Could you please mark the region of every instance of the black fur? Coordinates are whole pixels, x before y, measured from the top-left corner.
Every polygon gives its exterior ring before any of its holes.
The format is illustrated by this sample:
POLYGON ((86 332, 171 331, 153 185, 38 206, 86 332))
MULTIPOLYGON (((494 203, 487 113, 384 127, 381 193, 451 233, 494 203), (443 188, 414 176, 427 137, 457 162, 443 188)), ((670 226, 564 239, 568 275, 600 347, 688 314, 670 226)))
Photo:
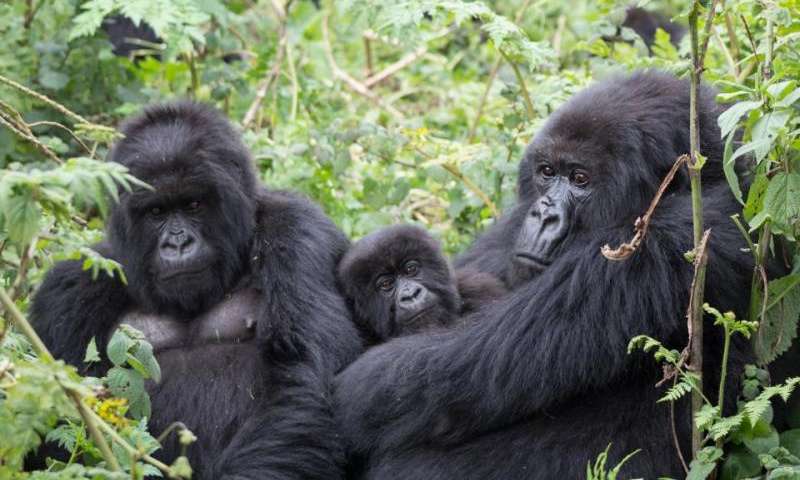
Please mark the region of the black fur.
POLYGON ((655 40, 656 31, 660 28, 670 35, 670 42, 677 46, 685 35, 687 30, 684 26, 673 22, 663 15, 657 12, 653 12, 639 7, 631 7, 627 9, 622 26, 630 28, 636 32, 642 39, 649 49, 652 46, 655 40))
MULTIPOLYGON (((689 151, 689 83, 665 74, 646 72, 609 79, 580 92, 550 118, 532 142, 520 166, 518 205, 476 242, 457 264, 516 282, 513 292, 476 315, 482 318, 459 329, 402 337, 371 349, 337 377, 337 407, 356 471, 371 479, 529 479, 583 478, 587 463, 613 442, 609 461, 612 466, 633 449, 643 449, 622 468, 622 477, 684 477, 670 435, 669 405, 655 402, 665 391, 654 387, 663 372, 648 353, 625 354, 630 338, 641 333, 661 340, 671 348, 680 349, 687 343, 685 315, 693 268, 682 256, 693 247, 690 193, 687 174, 682 170, 656 210, 646 239, 631 259, 610 262, 599 253, 604 244, 618 245, 632 236, 634 219, 645 211, 662 178, 679 155, 689 151), (542 163, 577 164, 589 172, 591 181, 549 266, 522 276, 510 252, 524 215, 543 197, 542 163)), ((699 103, 702 151, 709 159, 702 173, 705 225, 711 232, 705 299, 717 308, 745 313, 753 264, 741 236, 728 216, 740 209, 722 178, 720 138, 713 90, 703 88, 699 103)), ((705 384, 710 393, 718 381, 722 332, 708 322, 705 332, 705 384)), ((750 357, 748 343, 737 337, 732 347, 727 406, 732 406, 743 363, 750 357)), ((676 422, 684 455, 689 451, 688 399, 676 405, 676 422)))
POLYGON ((505 289, 497 279, 481 272, 461 271, 456 275, 441 250, 440 244, 421 228, 409 225, 398 225, 379 230, 365 237, 352 246, 339 265, 339 279, 345 294, 353 308, 355 319, 374 344, 399 336, 439 327, 451 326, 466 310, 471 311, 505 294, 505 289), (399 297, 403 282, 411 282, 428 299, 424 311, 415 317, 413 322, 405 322, 397 312, 401 307, 399 297), (413 263, 414 273, 404 271, 409 262, 413 263), (379 285, 382 279, 390 282, 382 289, 379 285))
MULTIPOLYGON (((174 421, 183 421, 200 439, 188 451, 196 479, 279 478, 283 479, 338 478, 342 462, 340 442, 335 438, 329 388, 331 376, 354 358, 362 348, 343 298, 336 288, 335 268, 348 246, 347 240, 319 208, 293 193, 265 190, 256 178, 249 155, 230 124, 216 111, 196 103, 179 103, 152 107, 123 126, 124 137, 112 151, 111 160, 127 166, 133 174, 156 189, 122 193, 110 217, 107 240, 97 250, 123 264, 129 284, 103 276, 94 281, 77 260, 59 263, 48 273, 34 300, 31 312, 38 332, 55 355, 79 367, 89 340, 95 336, 102 351, 120 317, 131 310, 192 320, 238 288, 255 289, 264 303, 258 306, 255 341, 170 349, 157 355, 164 373, 161 383, 149 386, 153 405, 152 431, 157 434, 174 421), (160 279, 171 264, 162 260, 161 232, 152 205, 172 208, 193 199, 201 202, 184 213, 177 213, 203 254, 204 271, 168 281, 160 279)), ((170 462, 180 451, 172 441, 157 455, 170 462)))

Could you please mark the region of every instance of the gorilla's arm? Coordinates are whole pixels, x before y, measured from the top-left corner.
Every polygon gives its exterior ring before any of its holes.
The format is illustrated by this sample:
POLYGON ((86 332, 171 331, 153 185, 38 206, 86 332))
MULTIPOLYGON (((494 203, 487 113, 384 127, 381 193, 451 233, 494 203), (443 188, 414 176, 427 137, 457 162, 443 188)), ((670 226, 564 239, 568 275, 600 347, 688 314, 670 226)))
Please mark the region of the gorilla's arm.
MULTIPOLYGON (((692 247, 689 201, 682 199, 679 205, 661 205, 643 246, 633 257, 623 262, 611 262, 600 255, 601 244, 624 241, 632 234, 629 227, 598 236, 569 250, 539 278, 522 286, 478 315, 485 317, 456 330, 401 338, 370 350, 338 376, 336 394, 341 426, 356 452, 404 447, 429 441, 450 443, 518 421, 577 395, 608 387, 635 369, 653 369, 653 383, 659 376, 650 359, 625 353, 628 342, 634 335, 647 334, 679 349, 686 342, 685 313, 693 268, 681 256, 692 247)), ((709 285, 745 284, 751 272, 749 255, 739 249, 743 242, 728 218, 707 202, 706 223, 713 229, 708 278, 709 285)), ((717 291, 714 298, 726 299, 726 305, 743 305, 740 293, 717 291)))
POLYGON ((507 294, 508 290, 502 282, 496 277, 485 272, 481 272, 470 269, 460 269, 456 271, 456 282, 458 291, 461 298, 461 315, 465 315, 473 313, 482 307, 498 300, 507 294))
POLYGON ((278 365, 271 369, 270 376, 271 383, 279 394, 260 409, 261 414, 251 417, 221 454, 210 478, 222 478, 228 480, 262 479, 267 471, 270 479, 293 480, 324 480, 342 477, 342 470, 344 463, 344 449, 337 432, 333 414, 330 386, 319 373, 318 369, 302 363, 290 365, 278 365))
POLYGON ((267 356, 275 360, 312 360, 333 372, 338 372, 362 351, 362 343, 336 282, 335 268, 350 243, 345 236, 317 206, 302 197, 288 192, 262 191, 260 195, 257 228, 254 243, 255 287, 263 292, 265 312, 257 326, 257 337, 267 356))
MULTIPOLYGON (((60 358, 73 365, 81 366, 85 355, 85 349, 92 337, 96 337, 98 345, 105 345, 119 315, 129 307, 131 300, 126 291, 125 286, 118 277, 111 278, 103 273, 93 280, 90 271, 83 270, 81 260, 59 262, 49 271, 34 297, 30 311, 30 315, 37 332, 56 358, 60 358)), ((102 255, 109 257, 109 251, 101 245, 94 248, 102 255)))

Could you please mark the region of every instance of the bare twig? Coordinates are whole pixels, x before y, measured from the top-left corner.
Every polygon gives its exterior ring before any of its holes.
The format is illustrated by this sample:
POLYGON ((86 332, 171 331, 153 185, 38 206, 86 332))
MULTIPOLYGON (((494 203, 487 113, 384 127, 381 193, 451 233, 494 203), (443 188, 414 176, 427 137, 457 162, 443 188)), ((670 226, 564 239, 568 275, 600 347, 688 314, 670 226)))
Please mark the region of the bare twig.
POLYGON ((711 29, 713 25, 713 20, 716 13, 716 10, 719 0, 713 0, 708 9, 707 15, 704 27, 703 40, 702 46, 697 53, 698 56, 695 58, 696 64, 700 69, 704 68, 704 61, 711 35, 711 29))
MULTIPOLYGON (((476 115, 468 134, 468 140, 470 143, 474 140, 477 128, 494 81, 501 65, 503 56, 502 56, 496 60, 491 69, 487 83, 477 109, 476 115)), ((521 20, 525 12, 532 2, 532 0, 526 0, 524 4, 521 5, 515 17, 515 23, 519 23, 521 20)))
POLYGON ((517 79, 523 98, 529 120, 533 120, 536 116, 535 110, 523 76, 519 68, 502 49, 498 49, 503 57, 511 67, 517 79))
POLYGON ((292 52, 291 43, 287 42, 286 47, 286 59, 288 68, 287 70, 292 86, 292 100, 290 114, 290 120, 293 121, 296 119, 298 106, 298 102, 300 87, 298 82, 294 64, 294 60, 292 52))
POLYGON ((279 40, 274 63, 272 67, 267 73, 257 88, 255 97, 245 114, 242 121, 242 127, 246 129, 251 125, 257 116, 263 101, 270 89, 279 77, 288 41, 287 25, 286 24, 287 20, 284 8, 277 0, 273 0, 272 4, 279 21, 279 40))
POLYGON ((32 128, 39 126, 49 126, 59 128, 64 130, 91 156, 93 156, 93 152, 91 148, 86 145, 71 129, 57 122, 49 121, 39 121, 28 124, 28 127, 32 128))
POLYGON ((726 33, 727 33, 730 46, 730 52, 731 56, 734 60, 734 64, 736 67, 735 72, 735 76, 738 77, 739 73, 738 63, 740 54, 739 46, 733 21, 734 21, 733 17, 729 11, 726 11, 724 17, 725 21, 726 33))
MULTIPOLYGON (((677 431, 675 417, 675 402, 670 402, 670 419, 672 436, 674 445, 676 449, 677 454, 685 473, 688 474, 689 470, 681 449, 679 438, 677 431)), ((677 377, 678 376, 674 377, 673 386, 674 387, 677 381, 677 377)))
POLYGON ((685 154, 678 157, 670 170, 662 181, 644 216, 637 218, 634 224, 635 234, 630 242, 624 243, 614 250, 607 244, 602 247, 601 252, 604 257, 610 260, 619 261, 627 259, 639 248, 647 233, 652 216, 663 194, 669 186, 678 170, 682 165, 688 161, 688 155, 685 154))
POLYGON ((78 123, 89 124, 91 123, 83 117, 73 112, 57 102, 52 100, 46 96, 30 89, 0 74, 0 83, 3 83, 27 95, 37 99, 45 103, 66 116, 70 117, 78 123))
POLYGON ((1 111, 0 112, 0 124, 12 131, 16 135, 32 144, 46 156, 52 160, 60 164, 63 162, 57 155, 33 135, 23 130, 20 125, 13 123, 13 119, 8 115, 1 111))
POLYGON ((716 28, 712 28, 712 34, 721 50, 722 50, 730 69, 731 76, 735 78, 738 74, 738 67, 735 60, 732 55, 732 54, 728 49, 724 41, 719 34, 716 28))
POLYGON ((364 32, 362 36, 364 45, 366 62, 366 69, 365 76, 369 77, 374 74, 374 65, 372 47, 372 42, 374 38, 374 34, 369 30, 364 32))
POLYGON ((401 112, 392 106, 384 103, 379 97, 362 83, 352 77, 338 66, 333 55, 328 25, 329 21, 329 14, 326 12, 323 17, 322 22, 322 29, 324 49, 328 60, 329 65, 335 77, 339 78, 353 91, 369 99, 372 103, 388 112, 397 120, 401 120, 404 116, 401 112))
POLYGON ((385 80, 409 65, 410 65, 425 54, 428 50, 426 46, 421 46, 414 51, 407 54, 399 60, 377 73, 368 77, 363 83, 365 87, 370 88, 385 80))

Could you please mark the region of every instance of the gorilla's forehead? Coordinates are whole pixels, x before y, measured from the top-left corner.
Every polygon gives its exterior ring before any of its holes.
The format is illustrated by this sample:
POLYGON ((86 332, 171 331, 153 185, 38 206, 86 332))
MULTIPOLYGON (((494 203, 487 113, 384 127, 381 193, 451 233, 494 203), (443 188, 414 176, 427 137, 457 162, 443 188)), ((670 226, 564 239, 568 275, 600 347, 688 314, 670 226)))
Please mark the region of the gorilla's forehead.
POLYGON ((385 228, 366 236, 354 244, 343 260, 340 269, 343 276, 366 282, 377 274, 394 272, 400 269, 408 260, 416 260, 421 262, 426 266, 437 268, 447 266, 446 260, 441 252, 441 248, 438 242, 422 229, 414 226, 401 225, 385 228))

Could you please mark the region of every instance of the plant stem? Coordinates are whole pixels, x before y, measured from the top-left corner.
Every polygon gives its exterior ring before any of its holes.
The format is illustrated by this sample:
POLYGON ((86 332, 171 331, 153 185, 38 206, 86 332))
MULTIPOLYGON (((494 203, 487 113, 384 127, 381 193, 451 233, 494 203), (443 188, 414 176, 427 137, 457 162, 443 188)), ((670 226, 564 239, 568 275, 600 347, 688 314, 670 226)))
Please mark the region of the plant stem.
POLYGON ((523 77, 518 67, 502 49, 498 49, 501 54, 511 67, 517 79, 523 98, 529 120, 533 120, 536 116, 534 107, 528 91, 523 77))
MULTIPOLYGON (((689 20, 692 66, 690 80, 690 151, 688 166, 691 190, 693 231, 693 238, 696 255, 701 255, 700 246, 703 240, 703 213, 701 169, 697 156, 700 149, 699 128, 697 106, 702 73, 704 66, 704 59, 716 6, 717 0, 711 1, 705 26, 705 35, 701 51, 698 35, 698 19, 700 7, 700 0, 694 0, 689 20)), ((690 353, 691 369, 698 377, 699 390, 692 390, 692 419, 703 406, 703 322, 704 316, 702 307, 704 292, 706 263, 700 260, 697 264, 696 279, 692 288, 690 310, 690 353)), ((693 458, 702 447, 703 439, 701 431, 691 420, 693 458)))
MULTIPOLYGON (((79 413, 83 419, 92 438, 112 470, 121 471, 120 466, 105 439, 98 429, 98 422, 104 426, 105 422, 100 419, 83 403, 80 393, 75 390, 64 385, 57 377, 56 380, 75 405, 79 413)), ((55 360, 32 326, 15 305, 5 289, 0 286, 0 301, 17 328, 27 337, 40 360, 48 364, 52 364, 55 360)))

